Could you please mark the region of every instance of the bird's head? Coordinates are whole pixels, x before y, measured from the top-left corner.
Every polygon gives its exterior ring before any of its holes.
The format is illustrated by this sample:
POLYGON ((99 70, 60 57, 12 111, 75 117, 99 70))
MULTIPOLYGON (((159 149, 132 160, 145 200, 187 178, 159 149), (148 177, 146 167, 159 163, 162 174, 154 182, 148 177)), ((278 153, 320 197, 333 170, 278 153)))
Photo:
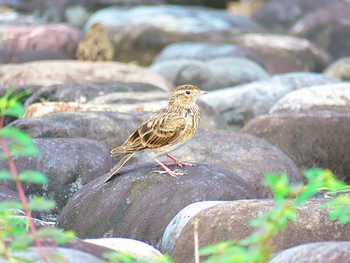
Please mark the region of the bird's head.
POLYGON ((177 87, 172 91, 171 96, 169 100, 169 105, 172 106, 172 105, 188 107, 194 104, 199 96, 208 93, 205 91, 201 91, 198 87, 191 85, 182 85, 177 87))
POLYGON ((87 30, 87 35, 99 35, 103 34, 102 35, 106 34, 106 26, 103 24, 99 22, 94 22, 96 23, 91 24, 87 30))

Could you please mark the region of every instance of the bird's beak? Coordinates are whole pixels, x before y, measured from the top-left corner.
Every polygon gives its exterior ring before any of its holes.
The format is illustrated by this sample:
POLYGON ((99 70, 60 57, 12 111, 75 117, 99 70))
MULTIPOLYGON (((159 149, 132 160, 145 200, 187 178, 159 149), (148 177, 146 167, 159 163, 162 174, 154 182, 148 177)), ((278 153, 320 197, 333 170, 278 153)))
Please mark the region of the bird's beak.
POLYGON ((201 91, 199 95, 199 96, 209 93, 207 91, 201 91))

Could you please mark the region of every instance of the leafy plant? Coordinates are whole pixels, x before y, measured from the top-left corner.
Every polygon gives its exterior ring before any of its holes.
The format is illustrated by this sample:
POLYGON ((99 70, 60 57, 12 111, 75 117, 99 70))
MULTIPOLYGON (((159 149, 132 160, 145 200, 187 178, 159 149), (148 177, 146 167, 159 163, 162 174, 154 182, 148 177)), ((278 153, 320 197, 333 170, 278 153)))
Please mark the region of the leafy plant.
MULTIPOLYGON (((250 225, 256 228, 252 235, 240 241, 230 241, 221 243, 203 248, 199 251, 201 256, 210 256, 204 263, 214 263, 218 262, 222 263, 237 262, 241 263, 252 262, 259 262, 263 263, 268 262, 271 257, 273 252, 272 243, 278 232, 286 228, 290 222, 297 220, 297 210, 321 189, 325 189, 331 194, 336 194, 342 191, 350 189, 347 185, 336 179, 334 175, 329 170, 319 169, 310 169, 305 172, 305 176, 308 180, 308 184, 294 186, 290 184, 288 176, 284 173, 280 175, 272 174, 268 174, 265 180, 265 184, 270 187, 274 195, 275 203, 275 207, 271 210, 263 214, 250 222, 250 225)), ((329 220, 338 220, 340 224, 344 224, 350 221, 350 197, 347 195, 341 195, 333 200, 325 202, 322 207, 330 209, 329 220)))
MULTIPOLYGON (((48 238, 55 243, 60 244, 64 243, 75 238, 74 232, 64 232, 58 229, 48 228, 36 229, 31 213, 34 210, 42 211, 51 209, 55 206, 55 202, 51 200, 47 200, 41 197, 35 197, 28 201, 23 188, 22 182, 27 182, 40 185, 47 184, 48 180, 46 176, 39 172, 30 170, 23 171, 19 173, 16 167, 13 157, 21 157, 38 156, 40 152, 29 135, 22 131, 13 127, 8 126, 4 127, 5 120, 5 116, 10 116, 18 118, 24 114, 24 109, 19 100, 26 93, 21 93, 11 97, 10 96, 13 90, 9 90, 0 100, 0 144, 2 148, 2 153, 0 153, 0 159, 6 159, 9 167, 9 171, 0 171, 0 180, 6 180, 13 181, 19 194, 20 202, 14 201, 6 201, 0 202, 0 255, 10 262, 18 262, 18 258, 13 255, 13 251, 27 249, 30 244, 34 242, 39 251, 41 258, 44 262, 48 262, 48 257, 45 252, 41 243, 42 238, 48 238), (17 215, 20 210, 25 212, 26 217, 17 215)), ((19 259, 23 262, 26 259, 19 259)))

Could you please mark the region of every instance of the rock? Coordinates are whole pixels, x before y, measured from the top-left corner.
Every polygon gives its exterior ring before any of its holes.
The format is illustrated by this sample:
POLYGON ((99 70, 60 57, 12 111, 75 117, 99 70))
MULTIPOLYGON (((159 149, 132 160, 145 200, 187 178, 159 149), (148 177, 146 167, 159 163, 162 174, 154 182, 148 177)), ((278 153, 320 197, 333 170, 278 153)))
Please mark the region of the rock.
MULTIPOLYGON (((239 240, 248 236, 252 233, 253 229, 247 222, 262 214, 261 213, 273 208, 276 203, 272 200, 237 200, 237 201, 219 204, 204 210, 200 212, 189 221, 182 231, 176 243, 172 256, 175 262, 181 262, 185 263, 194 261, 193 228, 193 222, 198 221, 199 244, 200 248, 208 245, 212 245, 222 241, 235 240, 239 240)), ((339 223, 328 220, 328 212, 320 207, 321 202, 315 199, 308 202, 298 210, 298 218, 295 222, 291 222, 288 227, 279 233, 274 240, 272 246, 273 250, 278 251, 293 246, 307 242, 314 242, 328 240, 335 240, 340 241, 349 239, 350 223, 340 227, 339 223)))
POLYGON ((28 11, 29 6, 28 5, 27 1, 23 0, 1 0, 0 2, 0 6, 5 7, 9 7, 7 8, 18 10, 16 11, 24 12, 28 11))
POLYGON ((303 178, 296 165, 292 162, 290 158, 277 148, 270 144, 266 141, 246 134, 229 130, 214 130, 212 131, 198 131, 194 138, 192 139, 182 147, 172 153, 176 157, 183 157, 184 161, 200 164, 216 165, 217 166, 235 173, 250 185, 254 187, 264 197, 271 197, 271 193, 268 187, 262 185, 265 175, 272 172, 278 174, 285 172, 289 175, 290 182, 294 184, 302 182, 303 178))
POLYGON ((125 167, 121 173, 107 183, 103 183, 108 175, 99 178, 84 186, 71 200, 63 210, 58 218, 57 225, 62 228, 74 230, 80 238, 117 236, 138 239, 158 248, 165 228, 174 216, 183 208, 191 203, 204 200, 230 200, 256 198, 259 194, 249 185, 234 173, 214 166, 202 165, 191 167, 181 168, 180 171, 187 172, 187 175, 176 178, 166 175, 153 174, 149 172, 160 169, 152 163, 125 167), (94 217, 86 217, 90 214, 94 214, 94 217))
POLYGON ((278 74, 282 73, 303 71, 314 72, 320 72, 331 62, 331 58, 327 52, 313 44, 313 43, 305 39, 284 35, 256 33, 252 33, 248 34, 239 35, 234 38, 233 43, 244 49, 249 50, 253 60, 262 63, 262 66, 271 74, 278 74))
POLYGON ((162 88, 147 83, 129 82, 110 82, 108 83, 69 83, 47 86, 43 87, 32 92, 31 96, 25 100, 25 106, 27 107, 31 104, 45 100, 46 101, 61 101, 66 102, 85 103, 94 99, 98 97, 106 95, 108 97, 113 93, 119 92, 123 94, 127 92, 131 93, 138 92, 137 98, 143 93, 147 94, 151 92, 162 92, 162 91, 166 94, 162 88))
MULTIPOLYGON (((77 240, 78 241, 73 242, 69 242, 68 244, 57 246, 57 244, 53 244, 48 242, 42 242, 45 255, 53 255, 48 262, 59 262, 63 261, 69 263, 79 262, 92 263, 101 263, 105 262, 103 254, 109 252, 113 252, 113 250, 100 246, 77 240)), ((19 250, 11 252, 11 256, 18 257, 20 258, 20 262, 30 261, 33 262, 41 262, 42 259, 38 250, 36 246, 30 246, 28 249, 23 251, 19 250)), ((0 263, 6 263, 9 261, 0 258, 0 263)))
POLYGON ((291 0, 269 0, 258 10, 253 14, 253 18, 260 23, 274 32, 285 33, 297 20, 301 18, 306 14, 313 11, 318 9, 318 8, 330 6, 334 4, 341 3, 341 0, 297 0, 289 1, 291 0))
MULTIPOLYGON (((108 148, 104 145, 96 141, 82 138, 73 138, 69 139, 61 138, 52 138, 48 139, 34 139, 34 144, 41 150, 41 155, 37 157, 14 157, 14 162, 19 173, 25 170, 33 170, 38 171, 46 175, 49 180, 48 184, 43 186, 27 183, 24 184, 24 189, 27 196, 31 197, 37 195, 56 201, 56 207, 50 212, 50 215, 59 213, 70 197, 85 184, 97 177, 106 173, 112 168, 113 164, 108 148)), ((16 189, 13 182, 1 182, 1 184, 12 189, 16 189)), ((9 170, 7 162, 3 160, 0 163, 0 169, 9 170)))
POLYGON ((301 19, 291 28, 291 33, 299 37, 305 38, 315 43, 331 54, 336 59, 346 56, 349 56, 350 52, 350 19, 349 15, 350 11, 350 3, 341 2, 336 4, 332 1, 330 5, 311 12, 301 19))
POLYGON ((170 86, 163 77, 147 69, 141 67, 115 62, 105 62, 59 61, 39 61, 20 64, 10 64, 0 66, 0 85, 12 86, 31 85, 40 85, 44 86, 67 83, 88 82, 97 82, 101 83, 112 82, 121 82, 130 83, 140 82, 145 83, 159 87, 165 90, 170 90, 170 86))
POLYGON ((20 201, 20 200, 19 196, 17 192, 8 188, 4 186, 0 185, 0 202, 5 201, 11 200, 16 201, 20 201))
POLYGON ((349 88, 350 82, 346 82, 344 83, 328 84, 316 86, 310 88, 300 89, 289 93, 281 99, 270 109, 270 113, 287 112, 302 112, 312 110, 321 110, 344 111, 350 111, 350 90, 349 88))
POLYGON ((158 257, 162 255, 158 250, 151 246, 143 242, 137 240, 124 238, 100 238, 98 239, 86 239, 83 241, 93 244, 109 248, 119 252, 125 253, 133 256, 135 259, 154 258, 158 257))
POLYGON ((263 68, 256 63, 248 59, 242 58, 218 58, 216 59, 208 60, 204 62, 190 59, 176 59, 157 62, 150 67, 153 71, 158 73, 163 76, 175 86, 181 85, 182 83, 186 83, 198 86, 205 90, 210 90, 233 86, 254 81, 268 77, 269 75, 263 68))
POLYGON ((167 46, 155 57, 153 63, 157 63, 161 61, 167 60, 180 59, 192 59, 196 60, 205 61, 218 58, 237 57, 244 57, 249 58, 249 52, 243 48, 236 45, 230 44, 223 44, 204 42, 193 43, 189 42, 182 42, 178 43, 174 43, 167 46))
MULTIPOLYGON (((34 59, 35 57, 35 52, 40 56, 46 54, 48 55, 46 59, 50 59, 56 56, 73 58, 80 38, 80 32, 68 25, 62 24, 41 24, 37 25, 2 25, 1 29, 3 36, 1 39, 0 44, 5 47, 12 49, 16 52, 20 52, 24 53, 20 57, 25 56, 25 51, 30 53, 31 51, 34 59)), ((17 61, 12 62, 21 62, 26 60, 20 59, 17 61)), ((27 61, 29 58, 28 53, 27 54, 27 61)))
POLYGON ((272 114, 261 116, 255 118, 245 125, 241 131, 250 134, 266 139, 274 145, 278 147, 290 157, 298 166, 302 170, 315 167, 321 167, 330 169, 339 179, 349 183, 350 181, 349 173, 350 169, 350 140, 348 135, 350 131, 350 111, 339 112, 326 110, 321 110, 317 111, 291 112, 272 114))
POLYGON ((350 80, 350 57, 344 57, 337 60, 331 64, 325 69, 324 74, 326 74, 326 75, 338 78, 345 80, 350 80))
POLYGON ((182 230, 191 219, 193 217, 200 212, 210 207, 214 206, 218 204, 229 202, 230 201, 203 201, 199 202, 193 203, 187 206, 180 211, 172 220, 165 229, 162 240, 162 244, 161 249, 164 253, 168 254, 172 254, 173 249, 180 234, 182 230))
POLYGON ((239 86, 218 90, 211 92, 205 96, 202 97, 202 101, 209 105, 223 117, 229 125, 243 126, 247 122, 254 117, 268 113, 271 107, 281 98, 288 93, 298 89, 323 84, 340 82, 340 80, 320 74, 312 73, 300 73, 293 73, 277 75, 270 78, 239 86))
POLYGON ((335 242, 330 241, 326 242, 319 242, 303 244, 281 251, 270 260, 269 263, 292 263, 296 262, 301 263, 306 263, 310 262, 317 263, 321 263, 326 262, 331 263, 346 262, 349 260, 350 252, 350 242, 335 242))
POLYGON ((136 61, 142 65, 146 65, 150 64, 154 57, 166 46, 172 43, 179 42, 200 42, 215 38, 215 42, 229 41, 234 34, 242 32, 263 31, 262 27, 253 21, 246 18, 231 15, 225 11, 201 7, 189 6, 158 5, 156 6, 139 6, 131 8, 123 7, 112 7, 100 10, 93 14, 85 26, 86 27, 95 22, 102 22, 108 27, 111 39, 117 52, 116 57, 117 61, 136 61))

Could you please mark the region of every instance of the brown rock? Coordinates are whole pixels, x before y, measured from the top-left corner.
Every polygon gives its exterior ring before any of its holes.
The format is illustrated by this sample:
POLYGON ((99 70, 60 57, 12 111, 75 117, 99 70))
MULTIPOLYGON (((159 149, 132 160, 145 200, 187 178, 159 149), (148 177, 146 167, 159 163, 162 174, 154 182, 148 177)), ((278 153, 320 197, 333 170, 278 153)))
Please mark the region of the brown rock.
MULTIPOLYGON (((193 222, 199 219, 199 244, 200 248, 208 245, 212 245, 222 241, 233 240, 239 240, 248 236, 253 232, 253 228, 249 226, 248 222, 265 212, 273 208, 275 203, 271 200, 237 200, 239 201, 230 202, 216 205, 200 212, 190 220, 184 228, 179 237, 175 246, 172 256, 175 262, 185 263, 194 261, 193 228, 193 222)), ((273 243, 273 250, 278 251, 301 243, 329 240, 335 240, 340 241, 345 240, 349 240, 350 224, 347 224, 341 227, 337 222, 328 220, 328 212, 320 207, 321 201, 315 199, 308 202, 298 210, 298 219, 294 222, 290 223, 288 227, 277 235, 273 243)))
POLYGON ((107 183, 103 183, 108 175, 98 178, 82 188, 71 200, 64 209, 58 218, 57 225, 65 229, 74 230, 80 238, 99 237, 108 237, 115 236, 132 238, 144 241, 154 246, 159 246, 164 229, 174 216, 183 208, 191 203, 204 200, 231 200, 255 198, 260 196, 255 190, 234 173, 214 166, 200 165, 193 167, 180 168, 180 170, 189 174, 176 178, 166 175, 150 174, 151 171, 160 170, 151 163, 140 165, 125 167, 121 173, 107 183), (91 214, 95 216, 86 216, 91 214))
POLYGON ((338 112, 325 110, 321 111, 311 111, 298 113, 294 112, 280 113, 261 116, 255 118, 245 125, 241 131, 250 134, 266 139, 274 145, 278 147, 290 157, 298 166, 302 170, 314 167, 328 168, 335 173, 338 178, 346 182, 350 183, 350 155, 349 151, 350 147, 350 139, 348 135, 350 132, 350 111, 338 112))
POLYGON ((0 66, 0 85, 14 86, 27 85, 41 85, 45 86, 49 85, 66 83, 89 82, 142 82, 155 85, 164 89, 165 90, 170 90, 170 85, 159 75, 144 68, 136 66, 115 62, 103 62, 59 61, 41 61, 39 62, 32 62, 21 64, 10 64, 0 66))

